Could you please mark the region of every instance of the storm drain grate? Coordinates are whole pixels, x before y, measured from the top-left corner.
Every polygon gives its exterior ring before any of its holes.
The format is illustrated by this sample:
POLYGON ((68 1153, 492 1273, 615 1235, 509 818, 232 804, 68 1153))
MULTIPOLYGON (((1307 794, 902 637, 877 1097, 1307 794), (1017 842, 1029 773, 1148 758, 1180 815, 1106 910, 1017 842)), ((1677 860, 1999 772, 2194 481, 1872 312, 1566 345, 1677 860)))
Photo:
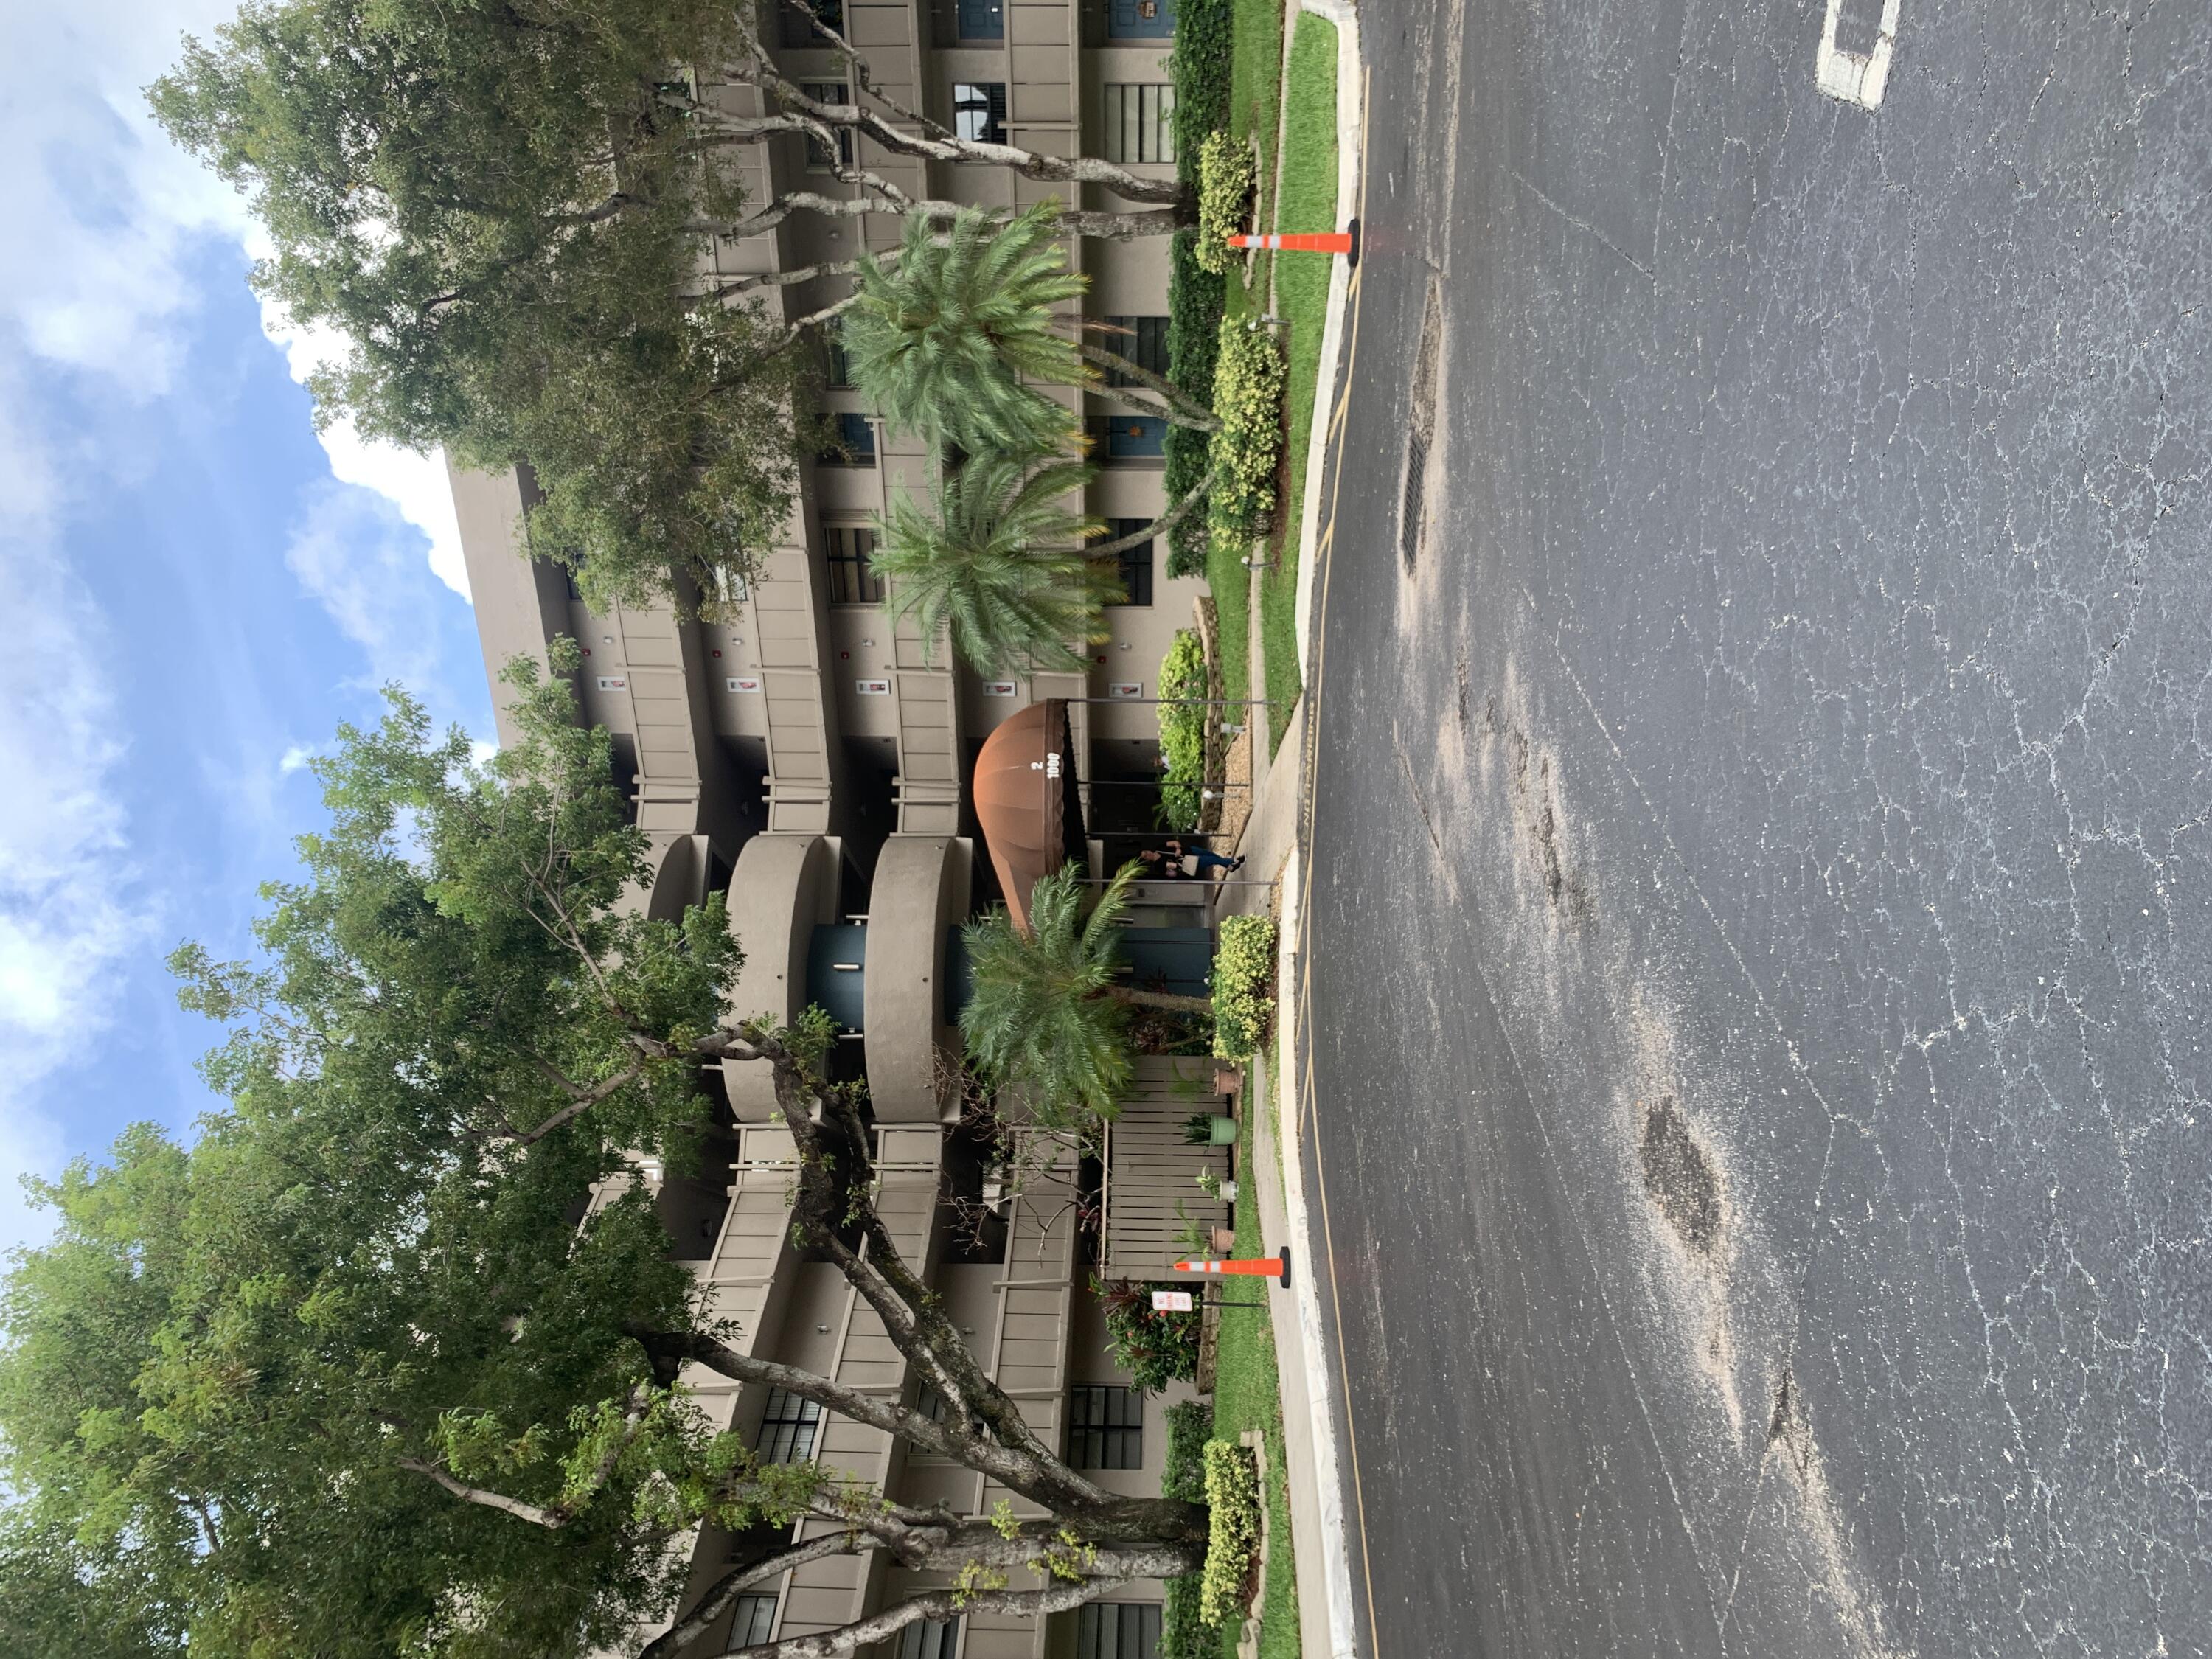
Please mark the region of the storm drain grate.
POLYGON ((1425 528, 1425 491, 1429 458, 1435 428, 1437 368, 1441 347, 1441 282, 1432 272, 1426 295, 1416 362, 1402 481, 1398 541, 1404 568, 1408 574, 1413 569, 1425 528))

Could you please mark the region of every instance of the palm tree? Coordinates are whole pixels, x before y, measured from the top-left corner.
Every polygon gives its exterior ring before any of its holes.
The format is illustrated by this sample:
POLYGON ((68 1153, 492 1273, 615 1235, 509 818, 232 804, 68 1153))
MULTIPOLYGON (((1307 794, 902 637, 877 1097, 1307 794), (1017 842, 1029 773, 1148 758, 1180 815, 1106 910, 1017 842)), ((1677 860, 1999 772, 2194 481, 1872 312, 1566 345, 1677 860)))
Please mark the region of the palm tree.
POLYGON ((1083 294, 1086 279, 1069 270, 1059 234, 1059 204, 1048 200, 1009 219, 988 208, 967 208, 948 221, 923 209, 908 214, 896 260, 861 259, 858 289, 842 320, 843 343, 853 380, 891 427, 954 444, 970 453, 1044 452, 1059 449, 1076 433, 1072 414, 1023 380, 1078 386, 1183 425, 1215 431, 1219 421, 1162 378, 1081 336, 1071 338, 1056 331, 1053 307, 1083 294), (1101 380, 1103 368, 1158 394, 1158 403, 1101 380))
POLYGON ((985 454, 966 461, 936 489, 929 511, 902 495, 877 521, 879 541, 870 559, 876 573, 888 580, 884 606, 895 623, 911 615, 929 653, 940 629, 949 627, 954 647, 974 668, 988 676, 1040 667, 1080 672, 1086 660, 1075 646, 1104 638, 1100 611, 1115 590, 1109 568, 1098 565, 1082 545, 1100 529, 1099 521, 1066 511, 1060 502, 1086 484, 1091 470, 1080 462, 1062 459, 1040 465, 985 454))
POLYGON ((959 1019, 964 1046, 978 1076, 992 1086, 1022 1088, 1038 1122, 1061 1127, 1088 1116, 1111 1120, 1128 1085, 1133 1064, 1126 1030, 1133 1006, 1200 1012, 1212 1007, 1206 999, 1133 989, 1116 981, 1117 947, 1138 865, 1126 865, 1107 885, 1086 918, 1083 912, 1083 886, 1078 866, 1071 864, 1038 881, 1029 900, 1030 932, 1018 930, 1002 905, 968 925, 963 933, 974 988, 959 1019))

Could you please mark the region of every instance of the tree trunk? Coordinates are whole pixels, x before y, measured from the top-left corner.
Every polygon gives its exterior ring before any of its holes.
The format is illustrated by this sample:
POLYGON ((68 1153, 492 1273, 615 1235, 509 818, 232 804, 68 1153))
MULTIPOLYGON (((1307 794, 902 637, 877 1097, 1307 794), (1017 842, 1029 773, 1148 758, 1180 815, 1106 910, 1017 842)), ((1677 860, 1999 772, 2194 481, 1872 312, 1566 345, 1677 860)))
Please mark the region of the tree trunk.
POLYGON ((1212 1003, 1209 998, 1160 992, 1152 992, 1116 986, 1109 988, 1104 994, 1115 1000, 1129 1006, 1164 1011, 1212 1013, 1212 1003))
POLYGON ((1208 495, 1213 481, 1212 472, 1207 472, 1187 495, 1144 529, 1088 548, 1087 551, 1091 557, 1106 557, 1147 543, 1173 529, 1183 519, 1208 495))
MULTIPOLYGON (((1159 411, 1176 424, 1210 433, 1221 430, 1222 422, 1211 411, 1159 375, 1114 352, 1079 338, 1071 343, 1078 353, 1088 362, 1127 376, 1161 396, 1171 407, 1159 411)), ((1098 396, 1115 397, 1116 389, 1103 385, 1088 388, 1098 396)))

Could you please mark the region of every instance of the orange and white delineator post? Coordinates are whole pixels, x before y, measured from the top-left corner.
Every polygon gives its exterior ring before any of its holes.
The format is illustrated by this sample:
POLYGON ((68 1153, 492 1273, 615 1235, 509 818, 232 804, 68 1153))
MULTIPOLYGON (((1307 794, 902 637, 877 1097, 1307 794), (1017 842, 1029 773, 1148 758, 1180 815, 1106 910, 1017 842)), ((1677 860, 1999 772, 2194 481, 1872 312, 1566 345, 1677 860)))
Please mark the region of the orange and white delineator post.
POLYGON ((1355 218, 1346 231, 1324 233, 1275 233, 1255 234, 1231 234, 1225 239, 1230 246, 1236 248, 1287 252, 1309 252, 1346 256, 1357 264, 1359 250, 1359 223, 1355 218))
POLYGON ((1211 1276, 1247 1276, 1273 1278, 1287 1288, 1291 1281, 1291 1253, 1285 1246, 1272 1257, 1218 1260, 1180 1261, 1173 1264, 1176 1271, 1211 1276))

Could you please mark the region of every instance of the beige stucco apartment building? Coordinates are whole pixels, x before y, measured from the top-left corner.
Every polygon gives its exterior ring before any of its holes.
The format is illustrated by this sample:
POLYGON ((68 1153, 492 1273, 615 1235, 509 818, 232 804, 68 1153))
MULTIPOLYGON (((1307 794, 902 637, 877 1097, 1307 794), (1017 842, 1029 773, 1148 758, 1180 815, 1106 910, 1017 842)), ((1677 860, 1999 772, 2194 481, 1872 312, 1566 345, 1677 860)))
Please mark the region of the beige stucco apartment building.
MULTIPOLYGON (((804 466, 799 504, 734 621, 707 623, 663 608, 589 612, 561 569, 525 555, 527 477, 456 473, 452 481, 487 665, 570 634, 584 645, 583 715, 611 730, 657 872, 638 902, 665 915, 722 890, 747 957, 731 1012, 789 1018, 812 1000, 831 1006, 845 1029, 837 1063, 871 1088, 886 1220, 944 1295, 981 1359, 1044 1432, 1111 1489, 1158 1491, 1164 1400, 1133 1393, 1109 1356, 1091 1276, 1156 1277, 1173 1257, 1176 1208, 1206 1224, 1225 1218, 1191 1178, 1221 1153, 1180 1143, 1181 1118, 1212 1104, 1209 1061, 1146 1060, 1100 1168, 991 1203, 984 1170, 949 1127, 958 1109, 946 1085, 955 933, 988 882, 967 789, 976 750, 1000 721, 1044 697, 1109 699, 1071 706, 1077 771, 1100 811, 1111 806, 1106 779, 1155 769, 1157 722, 1152 678, 1198 585, 1166 577, 1161 543, 1123 563, 1131 603, 1107 611, 1112 637, 1091 651, 1088 672, 985 680, 885 617, 868 563, 869 520, 892 491, 926 489, 933 463, 916 442, 893 441, 834 373, 827 398, 852 459, 804 466), (1068 1188, 1079 1182, 1104 1197, 1097 1237, 1082 1235, 1068 1188)), ((1167 173, 1172 0, 844 0, 842 25, 893 95, 964 131, 1167 173)), ((834 1267, 793 1250, 787 1232, 790 1139, 773 1124, 765 1075, 729 1068, 726 1127, 704 1176, 676 1178, 649 1169, 676 1243, 749 1349, 889 1395, 915 1397, 908 1367, 834 1267)), ((963 1468, 928 1459, 791 1397, 698 1376, 702 1401, 771 1456, 821 1459, 878 1483, 901 1501, 986 1512, 1005 1494, 963 1468)), ((975 1620, 911 1627, 878 1651, 892 1659, 1150 1659, 1158 1638, 1158 1585, 1039 1626, 975 1620)), ((900 1572, 830 1559, 745 1599, 699 1652, 844 1624, 902 1594, 900 1572)), ((1164 367, 1169 247, 1158 238, 1072 249, 1090 284, 1085 313, 1130 329, 1120 349, 1164 367)), ((799 268, 896 241, 896 222, 796 216, 777 234, 713 247, 713 275, 799 268)), ((1159 431, 1095 398, 1083 414, 1114 417, 1086 509, 1108 520, 1148 520, 1162 506, 1159 431)), ((1046 193, 1000 168, 932 167, 874 153, 859 158, 921 196, 1018 204, 1046 193)), ((757 153, 755 196, 796 187, 842 192, 794 138, 757 153)), ((792 79, 842 87, 843 67, 793 23, 780 58, 792 79)), ((759 1541, 707 1534, 694 1544, 694 1585, 759 1541)), ((792 317, 840 297, 820 283, 769 290, 792 317)), ((751 90, 706 84, 702 92, 746 111, 751 90)))

